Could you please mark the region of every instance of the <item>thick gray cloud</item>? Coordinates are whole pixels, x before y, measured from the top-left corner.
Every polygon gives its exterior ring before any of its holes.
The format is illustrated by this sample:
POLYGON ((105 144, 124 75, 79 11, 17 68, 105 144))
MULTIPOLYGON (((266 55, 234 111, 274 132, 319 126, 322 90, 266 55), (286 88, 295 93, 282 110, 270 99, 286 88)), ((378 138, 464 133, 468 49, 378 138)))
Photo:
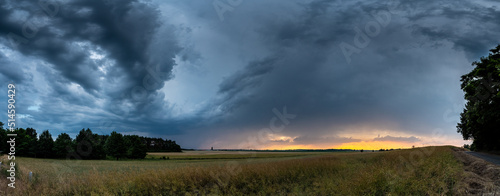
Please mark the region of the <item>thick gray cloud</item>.
MULTIPOLYGON (((371 131, 382 130, 393 130, 405 135, 415 133, 428 136, 436 129, 445 129, 447 134, 453 135, 457 118, 452 119, 445 117, 451 109, 455 114, 462 97, 459 87, 459 77, 470 69, 470 62, 487 53, 488 49, 496 45, 499 40, 494 34, 499 26, 490 16, 498 14, 497 9, 489 8, 477 17, 470 19, 483 6, 471 3, 455 3, 451 1, 406 2, 345 3, 336 1, 315 1, 309 4, 300 4, 301 7, 295 17, 275 17, 271 20, 256 25, 255 29, 266 42, 260 46, 273 52, 255 62, 268 62, 269 57, 273 59, 267 72, 255 71, 261 69, 262 63, 251 62, 241 70, 225 80, 219 92, 224 101, 214 106, 222 110, 224 123, 215 129, 232 129, 246 133, 247 129, 234 129, 234 127, 251 127, 255 130, 266 126, 271 109, 287 106, 292 113, 300 116, 281 134, 289 136, 328 138, 335 134, 371 126, 371 131), (366 27, 378 21, 379 33, 371 37, 366 47, 358 47, 361 53, 352 53, 352 62, 348 63, 339 46, 344 42, 355 46, 356 28, 366 32, 366 27), (385 26, 376 17, 383 17, 385 13, 389 13, 389 20, 385 26), (426 29, 442 33, 430 35, 426 29), (464 21, 472 22, 464 25, 464 21), (493 26, 486 28, 485 24, 493 26)), ((252 24, 244 19, 245 9, 243 5, 235 9, 242 9, 231 13, 234 19, 226 19, 224 24, 239 28, 235 23, 252 24)), ((252 9, 256 16, 271 16, 277 13, 264 9, 252 9)), ((278 15, 289 16, 278 11, 278 15)))
POLYGON ((21 83, 26 80, 29 75, 29 73, 24 73, 20 71, 11 68, 13 67, 20 66, 18 65, 17 65, 13 62, 9 62, 2 53, 1 55, 0 53, 0 64, 2 64, 2 66, 0 68, 0 74, 2 74, 5 79, 10 81, 1 81, 4 83, 10 82, 17 83, 21 83))
POLYGON ((371 141, 424 142, 439 128, 445 133, 441 141, 460 139, 455 127, 463 102, 459 84, 460 75, 467 73, 471 68, 470 64, 500 42, 497 33, 500 29, 497 19, 500 15, 498 4, 492 1, 359 1, 316 0, 312 1, 244 1, 240 4, 224 3, 232 8, 221 11, 214 7, 213 1, 188 2, 184 1, 73 1, 61 1, 49 12, 33 1, 3 1, 0 6, 0 63, 0 81, 18 83, 24 91, 20 91, 20 113, 25 115, 24 124, 40 129, 74 132, 86 126, 106 134, 113 130, 173 138, 185 147, 204 148, 215 145, 231 148, 242 146, 251 148, 281 145, 336 146, 346 143, 371 141), (289 114, 297 115, 279 132, 260 134, 276 116, 274 108, 280 111, 286 106, 289 114), (24 43, 12 44, 12 34, 21 36, 24 43), (245 144, 256 137, 258 142, 245 144), (27 37, 23 29, 30 26, 27 37), (381 134, 387 137, 372 139, 381 134))
MULTIPOLYGON (((44 65, 37 65, 37 72, 45 76, 49 87, 46 91, 50 91, 49 96, 39 97, 41 102, 35 121, 61 123, 71 128, 84 126, 99 127, 115 121, 129 122, 124 125, 115 122, 113 126, 103 126, 108 129, 128 127, 128 123, 133 123, 138 114, 153 116, 164 112, 163 94, 157 92, 171 76, 171 70, 175 64, 173 58, 181 49, 176 43, 174 29, 161 21, 161 13, 151 3, 135 1, 56 1, 45 4, 34 1, 11 2, 3 1, 1 6, 2 18, 0 22, 3 46, 27 58, 41 60, 44 65), (73 107, 83 107, 76 117, 70 117, 73 107)), ((20 69, 12 61, 9 66, 2 67, 2 75, 16 82, 21 82, 20 69)))

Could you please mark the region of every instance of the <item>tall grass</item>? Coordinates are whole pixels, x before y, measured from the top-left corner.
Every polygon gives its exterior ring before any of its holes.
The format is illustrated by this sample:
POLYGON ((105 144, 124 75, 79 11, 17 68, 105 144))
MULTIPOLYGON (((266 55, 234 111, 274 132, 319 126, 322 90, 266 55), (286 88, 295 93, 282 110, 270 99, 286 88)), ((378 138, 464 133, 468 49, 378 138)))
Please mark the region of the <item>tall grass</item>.
MULTIPOLYGON (((96 161, 95 166, 101 167, 105 164, 112 166, 116 163, 120 169, 106 170, 91 167, 93 161, 81 161, 82 166, 58 172, 53 172, 50 167, 55 164, 45 160, 29 159, 30 163, 19 160, 21 174, 28 169, 22 165, 37 164, 40 169, 32 182, 27 184, 26 175, 22 175, 18 183, 23 185, 6 193, 2 187, 0 193, 18 195, 199 195, 305 195, 424 195, 452 195, 458 180, 463 171, 462 166, 454 157, 450 147, 429 147, 417 149, 370 153, 331 153, 312 157, 292 159, 283 159, 253 162, 237 161, 200 162, 190 165, 186 162, 156 161, 96 161), (163 164, 165 167, 150 167, 152 164, 163 164), (86 168, 81 171, 75 168, 86 168)), ((1 186, 6 186, 3 180, 1 186)))

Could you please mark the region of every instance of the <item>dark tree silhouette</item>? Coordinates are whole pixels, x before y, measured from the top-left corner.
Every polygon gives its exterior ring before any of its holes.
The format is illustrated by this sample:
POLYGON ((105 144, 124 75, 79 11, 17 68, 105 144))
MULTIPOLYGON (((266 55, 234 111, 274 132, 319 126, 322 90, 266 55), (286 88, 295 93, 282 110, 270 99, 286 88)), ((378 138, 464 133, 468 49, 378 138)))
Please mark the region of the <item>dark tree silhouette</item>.
POLYGON ((86 129, 82 129, 76 137, 75 140, 75 144, 74 148, 76 153, 83 159, 90 159, 93 148, 92 146, 93 142, 91 139, 92 137, 92 133, 90 129, 84 130, 86 129))
POLYGON ((141 139, 145 140, 147 148, 148 148, 147 152, 180 152, 182 151, 180 146, 174 141, 170 140, 164 140, 161 138, 155 138, 141 137, 141 139))
MULTIPOLYGON (((143 159, 146 155, 148 151, 153 152, 181 152, 181 147, 172 140, 165 140, 161 138, 152 138, 133 135, 128 135, 124 136, 114 131, 111 135, 101 135, 95 134, 89 129, 82 129, 74 140, 66 133, 61 133, 54 142, 48 129, 41 134, 39 140, 35 129, 31 128, 24 129, 22 128, 16 128, 15 133, 17 134, 16 141, 16 156, 20 156, 46 158, 65 158, 88 159, 106 159, 106 154, 117 159, 126 157, 130 159, 143 159)), ((3 128, 4 123, 0 122, 0 151, 5 154, 9 149, 7 141, 7 134, 9 131, 3 128)))
POLYGON ((470 73, 466 74, 461 77, 461 87, 465 94, 466 104, 464 109, 461 114, 460 121, 457 126, 457 131, 462 134, 464 140, 473 139, 472 149, 483 150, 500 150, 500 44, 494 49, 490 50, 491 52, 488 57, 483 57, 477 62, 471 64, 475 67, 470 73))
POLYGON ((28 155, 26 156, 35 157, 36 157, 36 148, 38 147, 37 142, 38 144, 37 134, 36 130, 33 128, 26 128, 27 141, 28 145, 27 150, 28 148, 28 155))
MULTIPOLYGON (((30 145, 36 142, 36 138, 33 139, 31 135, 29 135, 26 133, 26 129, 20 128, 16 128, 15 133, 17 134, 16 141, 16 147, 15 145, 16 151, 16 156, 29 156, 34 157, 35 153, 34 151, 30 151, 30 145)), ((35 135, 36 137, 36 132, 35 135)))
POLYGON ((55 142, 54 143, 54 147, 55 157, 58 158, 66 158, 70 152, 73 152, 73 142, 71 138, 68 134, 64 133, 61 133, 57 138, 55 142))
POLYGON ((37 157, 46 158, 52 158, 54 157, 54 153, 53 149, 54 145, 54 141, 51 135, 48 130, 44 130, 40 136, 38 143, 38 147, 36 150, 37 157))
POLYGON ((127 148, 125 145, 125 142, 123 138, 122 134, 113 131, 109 137, 107 139, 105 145, 106 154, 110 156, 115 157, 117 160, 126 156, 127 148))
POLYGON ((92 136, 93 146, 93 150, 91 155, 91 159, 105 159, 106 157, 105 144, 107 136, 103 135, 93 134, 92 136))
MULTIPOLYGON (((24 128, 16 128, 14 133, 18 134, 17 135, 16 140, 16 144, 15 148, 16 152, 16 156, 20 156, 35 157, 36 153, 37 145, 38 141, 36 137, 37 135, 36 130, 32 128, 22 129, 24 128)), ((7 135, 11 131, 1 128, 0 129, 0 151, 4 151, 2 152, 5 153, 9 150, 10 146, 7 143, 8 138, 7 135)), ((2 125, 4 123, 0 122, 1 126, 2 125)))
POLYGON ((75 140, 75 145, 74 149, 77 154, 83 159, 104 159, 106 155, 104 150, 100 136, 96 134, 93 134, 91 130, 87 128, 86 130, 82 129, 77 136, 75 140))
POLYGON ((125 135, 124 138, 125 144, 128 148, 126 153, 126 157, 132 159, 144 159, 147 154, 147 148, 145 143, 139 136, 135 135, 125 135))

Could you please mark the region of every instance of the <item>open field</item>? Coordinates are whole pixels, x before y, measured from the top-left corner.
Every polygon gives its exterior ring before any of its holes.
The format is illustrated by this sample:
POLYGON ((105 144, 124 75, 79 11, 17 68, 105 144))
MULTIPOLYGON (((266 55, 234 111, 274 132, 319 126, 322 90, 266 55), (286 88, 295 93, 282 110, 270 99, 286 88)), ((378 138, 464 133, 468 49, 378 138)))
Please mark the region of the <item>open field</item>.
MULTIPOLYGON (((7 187, 5 161, 2 166, 0 195, 168 195, 195 195, 199 194, 230 195, 304 195, 409 195, 445 195, 470 194, 465 179, 471 176, 465 171, 463 162, 455 156, 457 150, 450 147, 428 147, 424 148, 383 152, 333 152, 327 153, 305 152, 265 152, 259 153, 221 152, 152 153, 147 156, 154 157, 169 156, 169 160, 157 159, 117 161, 105 160, 58 160, 23 158, 17 157, 18 170, 15 190, 7 187), (29 170, 33 172, 33 178, 30 183, 28 175, 29 170)), ((493 185, 483 189, 494 189, 493 185)))
POLYGON ((257 151, 259 152, 251 151, 185 151, 181 153, 175 152, 168 153, 156 152, 148 153, 146 159, 154 158, 155 159, 163 159, 163 157, 167 158, 170 160, 194 160, 227 159, 248 159, 271 158, 298 157, 311 156, 319 155, 329 153, 327 152, 273 152, 257 151))

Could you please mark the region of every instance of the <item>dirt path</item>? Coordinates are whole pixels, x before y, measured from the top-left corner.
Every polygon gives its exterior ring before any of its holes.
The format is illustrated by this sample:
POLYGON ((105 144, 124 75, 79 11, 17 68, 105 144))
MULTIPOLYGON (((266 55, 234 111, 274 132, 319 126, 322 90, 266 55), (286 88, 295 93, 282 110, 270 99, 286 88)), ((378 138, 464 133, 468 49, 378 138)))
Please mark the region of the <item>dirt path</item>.
POLYGON ((489 154, 485 153, 478 152, 466 151, 466 153, 482 159, 489 162, 500 166, 500 156, 496 155, 489 154))
POLYGON ((459 195, 500 195, 500 166, 492 163, 498 163, 496 157, 492 157, 478 153, 470 152, 460 148, 454 148, 454 153, 456 158, 464 164, 464 174, 459 184, 459 195), (492 161, 485 161, 490 159, 492 161))

